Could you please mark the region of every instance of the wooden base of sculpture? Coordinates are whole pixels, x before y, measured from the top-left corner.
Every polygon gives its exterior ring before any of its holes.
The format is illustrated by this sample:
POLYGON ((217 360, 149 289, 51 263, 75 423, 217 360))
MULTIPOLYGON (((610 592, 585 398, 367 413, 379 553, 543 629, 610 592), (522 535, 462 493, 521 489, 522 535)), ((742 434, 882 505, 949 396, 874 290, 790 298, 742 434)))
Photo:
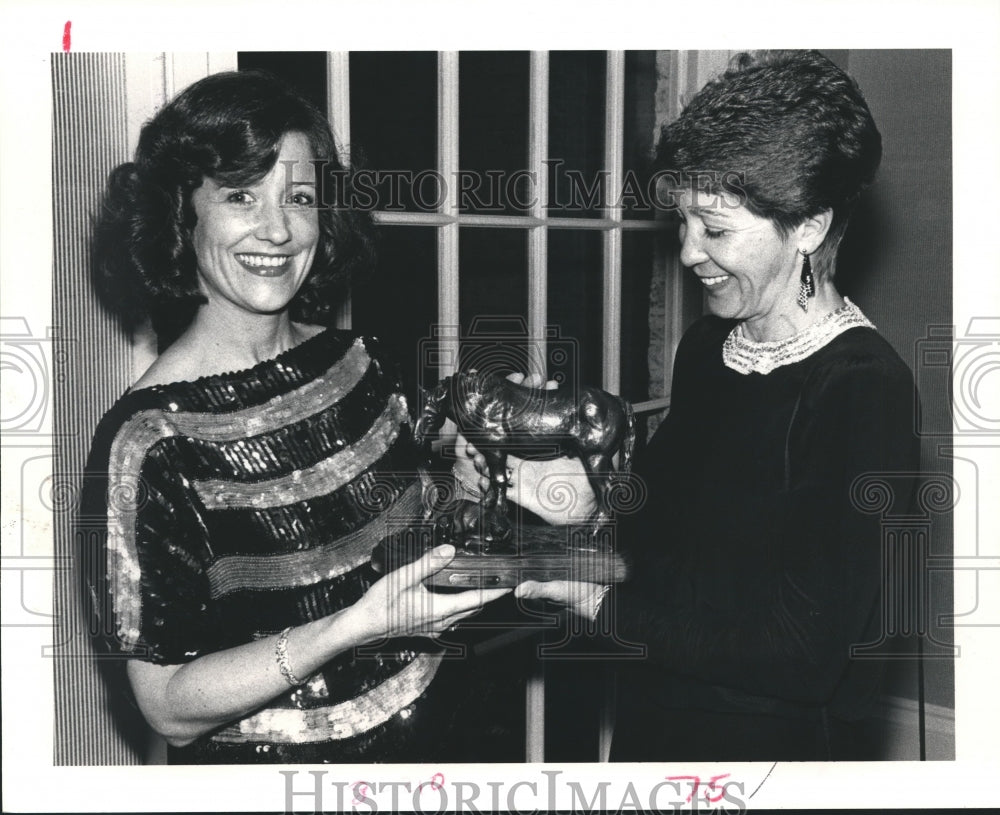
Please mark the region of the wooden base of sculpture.
POLYGON ((627 563, 613 548, 613 525, 598 526, 577 524, 564 526, 522 525, 513 528, 509 539, 500 543, 483 541, 476 533, 456 536, 440 518, 433 522, 395 532, 380 543, 373 553, 372 561, 377 572, 387 573, 414 561, 435 546, 448 543, 456 546, 457 554, 450 564, 424 581, 426 586, 438 589, 456 589, 513 587, 524 581, 572 580, 605 584, 623 582, 628 576, 627 563))

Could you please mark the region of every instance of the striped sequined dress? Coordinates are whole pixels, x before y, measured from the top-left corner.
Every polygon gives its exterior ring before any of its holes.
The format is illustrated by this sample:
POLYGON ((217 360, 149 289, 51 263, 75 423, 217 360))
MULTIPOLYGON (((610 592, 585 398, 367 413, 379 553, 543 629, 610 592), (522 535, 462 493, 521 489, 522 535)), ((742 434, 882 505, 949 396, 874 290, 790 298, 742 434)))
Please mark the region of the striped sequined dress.
MULTIPOLYGON (((377 578, 370 565, 370 552, 392 526, 421 518, 421 502, 412 451, 409 414, 397 378, 380 357, 376 341, 328 329, 278 357, 247 370, 127 392, 104 417, 96 433, 85 480, 82 542, 85 570, 105 643, 115 653, 160 664, 180 664, 320 618, 353 604, 377 578)), ((441 651, 428 639, 410 639, 342 655, 262 709, 169 754, 172 763, 411 761, 431 743, 447 714, 426 712, 434 703, 429 688, 441 664, 441 651)))

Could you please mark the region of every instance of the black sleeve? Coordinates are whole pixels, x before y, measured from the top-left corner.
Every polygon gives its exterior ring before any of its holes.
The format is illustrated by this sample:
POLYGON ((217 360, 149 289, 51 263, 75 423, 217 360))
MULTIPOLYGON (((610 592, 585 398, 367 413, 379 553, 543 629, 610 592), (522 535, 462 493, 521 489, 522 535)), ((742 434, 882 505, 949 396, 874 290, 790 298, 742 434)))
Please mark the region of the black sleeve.
MULTIPOLYGON (((870 473, 915 473, 919 465, 919 445, 911 424, 915 394, 911 375, 902 362, 879 354, 841 359, 817 372, 805 385, 788 438, 788 484, 778 495, 760 497, 765 529, 769 531, 768 563, 759 570, 766 578, 742 581, 740 601, 725 611, 701 601, 691 561, 680 553, 693 551, 691 546, 663 546, 662 541, 637 547, 635 575, 601 611, 616 618, 603 624, 629 641, 647 644, 648 658, 686 676, 760 695, 803 702, 825 702, 830 698, 848 666, 850 645, 864 641, 864 633, 877 604, 882 574, 880 517, 856 505, 851 486, 859 476, 870 473)), ((696 525, 676 527, 696 538, 688 542, 698 546, 696 525)))
POLYGON ((192 492, 180 472, 169 445, 149 444, 150 437, 160 435, 155 427, 145 426, 141 414, 120 424, 106 420, 98 429, 85 472, 78 535, 83 575, 93 614, 91 629, 107 653, 164 664, 180 664, 214 649, 214 627, 210 621, 211 598, 205 573, 203 529, 197 521, 192 492))

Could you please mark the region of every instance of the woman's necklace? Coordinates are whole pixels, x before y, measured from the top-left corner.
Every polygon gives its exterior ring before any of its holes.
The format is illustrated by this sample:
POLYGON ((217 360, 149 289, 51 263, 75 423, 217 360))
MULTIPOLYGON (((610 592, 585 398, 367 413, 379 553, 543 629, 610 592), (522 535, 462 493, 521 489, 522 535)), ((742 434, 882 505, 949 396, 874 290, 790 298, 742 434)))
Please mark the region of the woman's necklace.
POLYGON ((756 373, 767 374, 779 367, 803 360, 844 332, 855 327, 876 328, 857 307, 845 296, 845 304, 802 331, 782 340, 757 342, 748 338, 743 334, 742 323, 733 328, 724 342, 722 351, 723 361, 727 367, 742 374, 756 373))

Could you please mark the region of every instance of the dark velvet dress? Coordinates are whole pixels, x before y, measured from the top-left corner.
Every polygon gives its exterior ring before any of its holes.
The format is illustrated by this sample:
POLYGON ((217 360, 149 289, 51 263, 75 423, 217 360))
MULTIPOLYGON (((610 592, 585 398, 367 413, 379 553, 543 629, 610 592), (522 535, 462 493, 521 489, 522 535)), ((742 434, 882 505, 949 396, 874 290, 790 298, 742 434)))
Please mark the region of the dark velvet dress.
MULTIPOLYGON (((920 449, 913 431, 915 393, 911 373, 895 352, 871 327, 851 327, 806 356, 763 373, 742 373, 724 365, 722 348, 735 323, 707 316, 687 331, 677 352, 670 412, 636 465, 651 498, 641 512, 626 522, 621 539, 635 560, 634 577, 604 603, 602 624, 622 639, 646 646, 646 657, 623 665, 619 679, 619 709, 611 756, 614 760, 809 760, 869 757, 857 726, 878 694, 882 664, 849 656, 851 646, 877 641, 881 624, 879 598, 883 575, 880 517, 858 492, 865 474, 916 473, 920 449)), ((910 495, 897 495, 896 511, 905 511, 910 495)))
MULTIPOLYGON (((410 437, 410 420, 397 378, 380 356, 376 341, 328 329, 280 356, 248 370, 126 393, 110 410, 98 428, 89 461, 83 515, 89 526, 83 556, 104 642, 112 654, 162 664, 180 664, 329 615, 355 602, 376 579, 369 554, 390 528, 419 521, 423 510, 410 437)), ((168 754, 172 763, 312 762, 464 760, 452 729, 461 706, 439 646, 429 639, 396 640, 336 657, 306 681, 255 712, 168 754)))

